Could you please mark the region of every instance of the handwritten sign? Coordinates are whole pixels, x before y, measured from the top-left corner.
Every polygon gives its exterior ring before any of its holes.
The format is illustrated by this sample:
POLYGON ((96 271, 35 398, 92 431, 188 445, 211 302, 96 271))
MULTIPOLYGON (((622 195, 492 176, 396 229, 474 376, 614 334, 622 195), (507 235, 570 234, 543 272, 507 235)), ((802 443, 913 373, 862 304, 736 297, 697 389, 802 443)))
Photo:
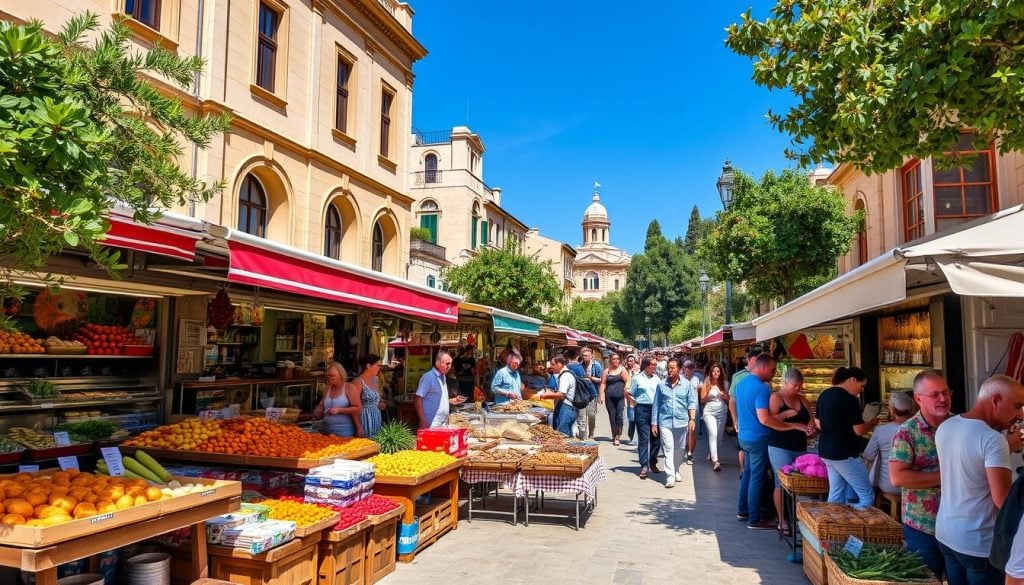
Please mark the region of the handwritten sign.
POLYGON ((65 471, 72 469, 80 469, 78 461, 76 456, 66 456, 58 458, 58 463, 61 469, 65 471))
POLYGON ((105 447, 101 449, 101 454, 107 466, 110 476, 123 476, 124 474, 123 459, 118 447, 105 447))
POLYGON ((859 557, 861 553, 864 543, 861 539, 851 535, 848 538, 844 546, 845 550, 855 557, 859 557))
POLYGON ((64 431, 58 431, 54 433, 54 438, 58 447, 62 447, 71 445, 71 441, 68 432, 64 431))
POLYGON ((40 469, 39 465, 19 465, 19 473, 23 473, 27 472, 29 473, 34 472, 38 472, 40 469))
POLYGON ((266 409, 266 414, 265 419, 276 422, 280 420, 286 410, 286 408, 271 407, 266 409))

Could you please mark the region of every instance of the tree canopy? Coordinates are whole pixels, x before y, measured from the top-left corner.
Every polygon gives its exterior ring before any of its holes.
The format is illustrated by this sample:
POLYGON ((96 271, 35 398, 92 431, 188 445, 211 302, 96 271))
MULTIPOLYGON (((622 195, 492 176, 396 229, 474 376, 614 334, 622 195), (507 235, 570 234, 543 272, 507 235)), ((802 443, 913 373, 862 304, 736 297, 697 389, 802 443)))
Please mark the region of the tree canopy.
POLYGON ((442 278, 453 292, 463 295, 468 301, 478 303, 537 318, 543 318, 545 309, 557 306, 561 302, 562 291, 550 262, 538 262, 533 258, 522 253, 515 241, 510 239, 501 250, 488 247, 480 251, 475 258, 460 266, 447 267, 442 273, 442 278))
POLYGON ((48 258, 68 246, 84 248, 96 263, 111 270, 117 268, 118 254, 101 247, 98 242, 109 227, 105 216, 116 203, 132 209, 137 220, 148 222, 157 218, 158 209, 208 199, 223 187, 206 184, 178 168, 184 143, 206 147, 214 135, 228 128, 228 118, 195 116, 185 110, 180 100, 168 96, 147 80, 156 75, 187 90, 204 64, 199 57, 181 58, 159 47, 140 54, 130 50, 131 31, 117 22, 86 46, 85 35, 99 30, 98 16, 88 13, 72 18, 57 37, 48 36, 39 21, 21 25, 0 21, 0 262, 0 286, 4 295, 18 294, 11 280, 16 273, 42 271, 48 258))
POLYGON ((719 213, 716 225, 700 245, 700 255, 708 272, 714 279, 745 283, 749 293, 759 299, 788 301, 816 287, 834 275, 837 259, 848 252, 861 223, 860 214, 847 215, 843 195, 833 188, 813 185, 804 171, 790 168, 778 174, 768 171, 759 182, 741 171, 735 171, 736 182, 733 202, 729 211, 719 213))
POLYGON ((620 341, 625 341, 622 333, 615 324, 613 316, 616 307, 620 301, 622 291, 615 291, 598 300, 586 300, 578 298, 574 300, 570 307, 558 309, 547 314, 545 319, 551 322, 566 325, 572 328, 590 332, 609 339, 620 341))
POLYGON ((753 80, 766 88, 791 90, 798 100, 785 114, 767 113, 772 126, 792 136, 795 149, 786 152, 802 166, 832 160, 853 163, 868 172, 880 172, 900 166, 906 156, 940 156, 955 149, 962 128, 971 127, 979 144, 999 140, 1001 151, 1024 149, 1024 19, 1024 4, 1016 0, 951 0, 940 2, 917 0, 840 0, 817 2, 810 0, 778 0, 767 19, 757 20, 748 9, 739 23, 729 26, 727 44, 734 52, 754 58, 753 80))

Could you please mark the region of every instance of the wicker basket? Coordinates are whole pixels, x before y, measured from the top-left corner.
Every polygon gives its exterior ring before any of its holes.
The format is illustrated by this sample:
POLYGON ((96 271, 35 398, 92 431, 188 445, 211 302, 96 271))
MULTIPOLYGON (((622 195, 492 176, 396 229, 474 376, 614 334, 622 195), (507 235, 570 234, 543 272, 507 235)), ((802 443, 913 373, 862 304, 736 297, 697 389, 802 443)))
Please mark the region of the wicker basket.
POLYGON ((855 536, 866 542, 901 546, 903 542, 902 526, 880 510, 873 508, 859 510, 840 504, 817 502, 798 502, 797 507, 797 518, 821 541, 845 541, 848 536, 855 536))
POLYGON ((819 478, 802 475, 788 475, 779 470, 777 473, 782 487, 792 494, 797 495, 808 495, 827 494, 829 490, 828 482, 826 478, 819 478))
MULTIPOLYGON (((854 578, 849 576, 843 572, 829 555, 825 553, 824 558, 827 577, 827 581, 829 585, 891 585, 904 582, 901 581, 879 580, 867 580, 854 578)), ((941 585, 941 582, 931 573, 926 570, 931 581, 925 581, 915 582, 924 585, 941 585)))

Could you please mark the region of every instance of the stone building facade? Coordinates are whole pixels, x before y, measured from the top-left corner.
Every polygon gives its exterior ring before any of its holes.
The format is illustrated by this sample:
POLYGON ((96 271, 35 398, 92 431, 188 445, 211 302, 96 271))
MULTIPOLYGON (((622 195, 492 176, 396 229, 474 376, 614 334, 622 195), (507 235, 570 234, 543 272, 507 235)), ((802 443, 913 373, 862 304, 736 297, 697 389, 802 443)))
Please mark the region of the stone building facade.
POLYGON ((600 194, 594 193, 591 205, 585 211, 582 222, 583 238, 583 245, 578 248, 573 271, 574 288, 572 297, 590 300, 598 300, 610 292, 618 291, 624 288, 631 259, 628 254, 610 243, 611 231, 611 222, 606 208, 600 201, 600 194))

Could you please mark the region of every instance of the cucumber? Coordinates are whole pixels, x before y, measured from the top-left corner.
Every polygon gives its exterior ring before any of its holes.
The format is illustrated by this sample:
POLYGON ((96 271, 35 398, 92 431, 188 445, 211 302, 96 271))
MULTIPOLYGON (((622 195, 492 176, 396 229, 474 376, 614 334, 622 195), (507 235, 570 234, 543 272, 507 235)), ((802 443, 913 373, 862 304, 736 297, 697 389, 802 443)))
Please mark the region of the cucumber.
POLYGON ((122 461, 126 474, 130 471, 143 479, 163 485, 164 481, 151 471, 135 459, 129 456, 122 457, 122 461))
POLYGON ((146 453, 140 450, 137 450, 134 455, 137 460, 161 480, 160 483, 165 483, 171 480, 171 474, 152 457, 146 453))

